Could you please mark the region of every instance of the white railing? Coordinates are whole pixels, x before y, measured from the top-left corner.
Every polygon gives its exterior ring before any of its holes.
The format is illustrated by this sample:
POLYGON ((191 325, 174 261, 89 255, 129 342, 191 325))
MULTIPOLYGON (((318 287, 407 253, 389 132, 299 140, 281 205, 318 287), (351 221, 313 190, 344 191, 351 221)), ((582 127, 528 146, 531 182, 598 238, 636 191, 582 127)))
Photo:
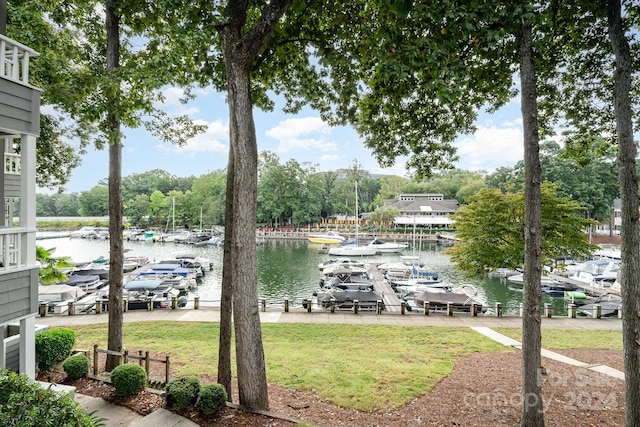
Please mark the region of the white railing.
POLYGON ((21 171, 21 158, 20 154, 10 153, 4 152, 5 165, 5 169, 3 173, 13 175, 20 175, 21 171))
POLYGON ((26 230, 22 228, 0 228, 0 274, 8 270, 12 270, 27 267, 25 261, 26 258, 22 256, 22 237, 26 234, 26 230))
POLYGON ((29 58, 38 56, 39 55, 36 51, 5 36, 0 33, 0 76, 25 85, 29 85, 29 58))

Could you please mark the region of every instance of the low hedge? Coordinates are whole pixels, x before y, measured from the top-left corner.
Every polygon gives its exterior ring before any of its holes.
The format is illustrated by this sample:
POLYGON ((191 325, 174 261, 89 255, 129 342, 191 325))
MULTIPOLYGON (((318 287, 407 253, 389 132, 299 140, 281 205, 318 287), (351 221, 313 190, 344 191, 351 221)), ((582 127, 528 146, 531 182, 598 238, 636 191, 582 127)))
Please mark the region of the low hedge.
POLYGON ((116 390, 116 396, 121 397, 134 395, 145 389, 147 382, 147 375, 145 369, 138 365, 131 363, 127 363, 116 367, 110 374, 110 379, 116 390))
POLYGON ((213 415, 222 409, 226 406, 227 396, 225 388, 220 384, 208 384, 200 389, 196 404, 196 408, 205 415, 213 415))
POLYGON ((177 411, 182 411, 196 404, 200 392, 201 386, 199 379, 195 377, 184 376, 170 381, 166 387, 166 397, 167 405, 177 411))
POLYGON ((63 369, 67 375, 68 380, 76 380, 86 376, 89 372, 90 366, 90 362, 89 358, 82 354, 78 354, 68 358, 63 365, 63 369))
POLYGON ((38 369, 47 371, 53 369, 56 364, 66 359, 71 353, 76 341, 76 334, 72 329, 59 328, 38 333, 35 337, 35 343, 36 355, 38 362, 38 369))

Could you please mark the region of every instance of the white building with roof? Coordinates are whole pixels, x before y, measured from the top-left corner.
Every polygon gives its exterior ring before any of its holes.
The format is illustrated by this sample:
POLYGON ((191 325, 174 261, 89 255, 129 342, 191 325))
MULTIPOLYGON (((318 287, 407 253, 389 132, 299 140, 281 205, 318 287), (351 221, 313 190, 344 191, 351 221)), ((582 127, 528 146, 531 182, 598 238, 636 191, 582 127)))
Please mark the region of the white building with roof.
POLYGON ((459 202, 454 199, 445 199, 443 194, 400 194, 398 199, 384 200, 384 206, 391 206, 397 208, 400 212, 400 216, 395 218, 394 223, 397 226, 409 225, 414 226, 436 228, 448 228, 454 222, 450 217, 459 207, 459 202))

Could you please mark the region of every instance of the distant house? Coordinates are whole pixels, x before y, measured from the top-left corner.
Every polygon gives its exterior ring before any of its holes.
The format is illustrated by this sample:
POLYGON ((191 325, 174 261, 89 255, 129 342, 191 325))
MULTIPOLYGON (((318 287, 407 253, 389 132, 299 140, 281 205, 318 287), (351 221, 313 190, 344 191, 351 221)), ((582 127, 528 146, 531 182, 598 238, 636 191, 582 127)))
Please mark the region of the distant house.
POLYGON ((398 199, 384 200, 384 206, 391 206, 397 208, 400 212, 400 216, 395 218, 394 223, 397 226, 412 226, 436 228, 448 228, 453 222, 450 217, 459 207, 459 202, 454 199, 444 199, 444 194, 400 194, 398 199))
POLYGON ((0 146, 2 150, 4 167, 0 172, 0 193, 4 209, 0 222, 0 331, 2 335, 0 342, 0 368, 6 367, 35 378, 35 321, 38 305, 38 266, 36 262, 36 218, 35 214, 36 198, 36 139, 40 130, 40 90, 29 84, 29 58, 39 55, 35 51, 6 37, 6 12, 0 16, 0 94, 0 146), (16 200, 19 207, 18 212, 13 212, 16 200))

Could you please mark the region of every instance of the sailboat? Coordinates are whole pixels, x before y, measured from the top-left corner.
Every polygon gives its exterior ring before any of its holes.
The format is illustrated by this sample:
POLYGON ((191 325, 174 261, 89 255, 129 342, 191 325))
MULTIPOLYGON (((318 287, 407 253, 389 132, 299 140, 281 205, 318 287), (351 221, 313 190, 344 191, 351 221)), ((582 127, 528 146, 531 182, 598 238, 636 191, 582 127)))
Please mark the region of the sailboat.
POLYGON ((373 247, 367 246, 359 246, 358 241, 359 222, 358 213, 358 191, 357 180, 355 186, 356 199, 355 208, 356 225, 355 232, 356 244, 336 247, 330 248, 328 254, 336 256, 372 256, 377 254, 377 249, 373 247))

